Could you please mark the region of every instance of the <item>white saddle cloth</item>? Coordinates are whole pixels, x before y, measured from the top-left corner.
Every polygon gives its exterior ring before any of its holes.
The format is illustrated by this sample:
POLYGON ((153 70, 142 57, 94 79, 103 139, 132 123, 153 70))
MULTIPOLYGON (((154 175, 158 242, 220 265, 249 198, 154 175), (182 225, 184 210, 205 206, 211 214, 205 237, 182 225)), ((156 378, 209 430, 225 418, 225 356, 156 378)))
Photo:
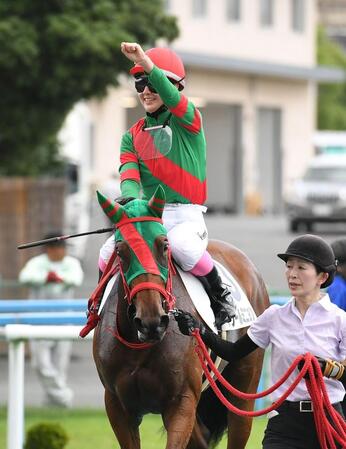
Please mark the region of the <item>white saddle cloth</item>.
MULTIPOLYGON (((230 290, 236 306, 236 317, 233 323, 225 323, 222 327, 222 331, 229 331, 238 329, 249 326, 256 319, 256 315, 245 293, 237 281, 225 267, 215 260, 214 262, 223 283, 227 285, 230 290)), ((193 275, 180 269, 177 265, 176 267, 187 290, 198 312, 210 329, 217 332, 214 322, 215 318, 210 303, 209 297, 201 282, 193 275)), ((117 272, 109 281, 105 289, 100 306, 99 313, 100 313, 112 289, 118 274, 117 272)))

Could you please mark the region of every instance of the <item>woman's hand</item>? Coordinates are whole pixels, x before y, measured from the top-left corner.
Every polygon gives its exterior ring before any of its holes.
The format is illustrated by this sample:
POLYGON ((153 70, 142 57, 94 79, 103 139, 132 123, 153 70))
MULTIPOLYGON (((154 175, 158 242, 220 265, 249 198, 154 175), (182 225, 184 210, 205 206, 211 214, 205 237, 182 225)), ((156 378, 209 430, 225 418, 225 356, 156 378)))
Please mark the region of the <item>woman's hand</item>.
POLYGON ((317 357, 317 359, 321 368, 323 375, 323 376, 339 380, 343 374, 344 372, 344 367, 342 363, 329 359, 324 359, 317 357))
MULTIPOLYGON (((344 367, 342 363, 329 359, 325 359, 318 357, 316 357, 317 360, 320 366, 322 373, 324 377, 331 378, 339 380, 340 379, 344 372, 344 367)), ((298 368, 301 372, 304 364, 304 360, 301 360, 298 364, 298 368)), ((309 378, 309 375, 308 370, 306 374, 304 377, 309 378)))
POLYGON ((202 334, 204 330, 204 325, 198 320, 189 313, 178 309, 173 312, 174 317, 176 320, 178 324, 180 331, 185 335, 191 335, 192 331, 195 329, 199 329, 202 334))

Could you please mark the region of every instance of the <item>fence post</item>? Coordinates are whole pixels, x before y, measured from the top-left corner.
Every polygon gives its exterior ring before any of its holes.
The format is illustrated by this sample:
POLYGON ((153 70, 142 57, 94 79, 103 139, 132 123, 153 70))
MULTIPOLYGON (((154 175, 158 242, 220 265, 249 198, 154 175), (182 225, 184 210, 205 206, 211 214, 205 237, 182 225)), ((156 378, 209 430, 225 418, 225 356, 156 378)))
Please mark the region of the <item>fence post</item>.
POLYGON ((9 378, 8 414, 7 421, 7 445, 8 449, 22 449, 24 441, 24 341, 14 340, 9 342, 9 370, 8 374, 9 378))

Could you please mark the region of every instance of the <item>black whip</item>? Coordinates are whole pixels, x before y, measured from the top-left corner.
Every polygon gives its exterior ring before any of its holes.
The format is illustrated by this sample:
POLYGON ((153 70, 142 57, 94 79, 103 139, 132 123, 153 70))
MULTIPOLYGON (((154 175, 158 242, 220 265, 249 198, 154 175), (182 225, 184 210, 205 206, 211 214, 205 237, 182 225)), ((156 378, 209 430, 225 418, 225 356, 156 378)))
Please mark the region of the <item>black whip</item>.
POLYGON ((47 244, 48 243, 52 243, 66 240, 71 238, 88 235, 93 234, 99 234, 114 231, 114 227, 109 227, 111 228, 104 228, 92 231, 91 231, 75 234, 60 236, 55 237, 24 244, 18 246, 17 249, 24 249, 38 246, 47 244))

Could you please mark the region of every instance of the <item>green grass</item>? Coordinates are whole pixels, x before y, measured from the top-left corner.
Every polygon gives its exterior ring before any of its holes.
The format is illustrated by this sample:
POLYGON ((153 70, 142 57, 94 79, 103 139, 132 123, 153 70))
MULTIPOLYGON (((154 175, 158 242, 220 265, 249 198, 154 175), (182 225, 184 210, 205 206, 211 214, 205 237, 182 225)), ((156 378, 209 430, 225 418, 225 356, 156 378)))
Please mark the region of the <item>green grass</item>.
MULTIPOLYGON (((58 422, 64 427, 69 437, 69 441, 65 449, 117 449, 119 448, 107 419, 105 411, 97 409, 83 409, 63 410, 39 408, 27 408, 25 414, 25 429, 39 422, 58 422)), ((160 416, 154 415, 148 415, 144 418, 141 428, 141 433, 142 449, 163 449, 165 446, 165 437, 160 416)), ((255 418, 251 436, 247 445, 247 449, 260 449, 265 426, 267 420, 264 418, 255 418)), ((6 448, 6 409, 0 408, 0 448, 6 448)), ((218 449, 226 449, 226 438, 218 445, 218 449)))

